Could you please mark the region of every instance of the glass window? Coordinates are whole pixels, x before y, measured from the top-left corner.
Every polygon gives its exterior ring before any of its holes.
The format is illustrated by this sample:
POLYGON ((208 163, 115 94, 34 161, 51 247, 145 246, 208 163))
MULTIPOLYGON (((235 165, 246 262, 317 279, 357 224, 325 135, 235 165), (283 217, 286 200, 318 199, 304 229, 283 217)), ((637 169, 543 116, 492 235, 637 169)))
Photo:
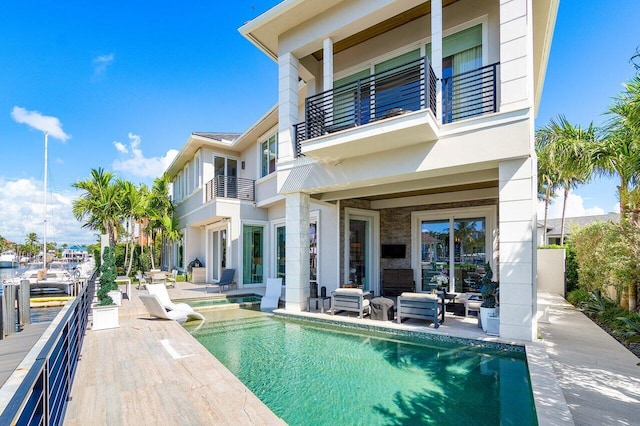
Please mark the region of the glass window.
MULTIPOLYGON (((283 284, 285 283, 286 269, 286 227, 284 225, 276 227, 276 277, 283 279, 283 284)), ((309 230, 309 243, 310 258, 309 262, 310 270, 310 280, 317 280, 317 245, 318 239, 316 222, 311 222, 309 230)))
POLYGON ((263 283, 263 244, 264 226, 245 225, 243 228, 243 284, 263 283))
POLYGON ((277 152, 277 134, 275 134, 269 138, 265 141, 261 143, 261 156, 262 160, 261 171, 261 178, 275 172, 276 168, 277 152))
POLYGON ((412 111, 419 110, 421 105, 421 92, 420 88, 421 70, 421 66, 419 62, 415 62, 420 56, 420 49, 415 50, 375 65, 375 116, 379 118, 384 118, 386 114, 408 110, 412 111), (409 65, 402 65, 409 63, 409 65))

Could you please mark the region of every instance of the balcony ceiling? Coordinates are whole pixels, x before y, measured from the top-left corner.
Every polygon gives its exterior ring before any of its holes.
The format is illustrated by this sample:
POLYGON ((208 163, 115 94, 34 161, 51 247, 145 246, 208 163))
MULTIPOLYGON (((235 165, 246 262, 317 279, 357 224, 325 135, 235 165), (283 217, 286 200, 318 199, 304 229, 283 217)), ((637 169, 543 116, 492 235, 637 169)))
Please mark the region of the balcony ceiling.
MULTIPOLYGON (((273 59, 277 61, 278 44, 279 36, 323 13, 343 2, 344 0, 286 0, 239 28, 239 32, 261 50, 273 59)), ((426 1, 416 6, 411 7, 355 34, 344 37, 339 37, 334 34, 324 34, 322 38, 330 36, 335 38, 334 54, 426 15, 430 14, 431 8, 431 1, 426 1)), ((390 10, 397 10, 404 6, 401 2, 390 2, 390 10)), ((443 0, 443 7, 452 4, 460 0, 443 0)), ((320 50, 312 54, 319 60, 323 57, 320 50)), ((411 3, 416 4, 418 0, 411 0, 411 3)))

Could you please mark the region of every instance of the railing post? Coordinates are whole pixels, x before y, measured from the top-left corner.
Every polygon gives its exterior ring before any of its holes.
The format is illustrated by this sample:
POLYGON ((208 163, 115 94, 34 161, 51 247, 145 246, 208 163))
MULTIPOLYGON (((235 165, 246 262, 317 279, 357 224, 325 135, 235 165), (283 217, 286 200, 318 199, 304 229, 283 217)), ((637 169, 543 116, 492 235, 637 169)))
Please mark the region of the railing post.
POLYGON ((19 323, 22 327, 27 324, 31 324, 30 311, 30 282, 27 280, 21 280, 19 288, 18 307, 19 315, 19 323))
POLYGON ((493 65, 493 77, 492 75, 493 83, 493 112, 497 112, 497 63, 493 65))
POLYGON ((6 337, 10 335, 15 334, 16 314, 15 303, 16 289, 14 284, 10 283, 5 283, 3 286, 3 337, 6 337))

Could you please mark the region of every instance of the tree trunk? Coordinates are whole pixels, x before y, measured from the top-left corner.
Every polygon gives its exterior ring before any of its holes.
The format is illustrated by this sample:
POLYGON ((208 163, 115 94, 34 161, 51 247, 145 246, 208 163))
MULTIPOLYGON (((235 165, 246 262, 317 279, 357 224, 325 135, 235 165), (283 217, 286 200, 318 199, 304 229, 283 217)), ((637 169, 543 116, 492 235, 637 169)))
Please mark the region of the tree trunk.
POLYGON ((544 215, 543 232, 543 244, 541 245, 546 245, 548 244, 547 237, 547 225, 548 211, 550 200, 551 193, 550 189, 551 188, 547 185, 545 196, 545 211, 544 215))
POLYGON ((563 203, 562 215, 561 224, 561 236, 560 245, 564 245, 565 229, 565 217, 566 207, 569 191, 570 190, 565 188, 564 192, 563 203))
POLYGON ((628 293, 628 308, 629 312, 635 312, 637 308, 637 286, 635 282, 629 284, 628 293))

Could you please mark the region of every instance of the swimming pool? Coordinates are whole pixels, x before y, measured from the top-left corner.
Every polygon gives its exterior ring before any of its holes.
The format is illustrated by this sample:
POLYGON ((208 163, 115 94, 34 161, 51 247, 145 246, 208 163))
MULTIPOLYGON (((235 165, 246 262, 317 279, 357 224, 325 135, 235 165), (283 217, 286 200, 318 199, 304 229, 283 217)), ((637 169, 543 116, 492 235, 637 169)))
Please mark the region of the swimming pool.
MULTIPOLYGON (((234 312, 235 319, 226 320, 222 311, 192 334, 273 411, 290 425, 321 424, 462 424, 487 425, 506 424, 533 425, 537 423, 525 354, 517 350, 490 349, 352 329, 348 328, 280 318, 251 311, 234 312)), ((187 329, 193 329, 195 325, 186 324, 187 329)))
POLYGON ((237 304, 243 307, 250 307, 255 304, 259 305, 262 297, 252 294, 250 295, 241 295, 235 296, 219 297, 196 299, 183 299, 173 301, 175 302, 183 302, 189 304, 192 308, 200 310, 205 310, 208 308, 215 308, 227 305, 237 304))

